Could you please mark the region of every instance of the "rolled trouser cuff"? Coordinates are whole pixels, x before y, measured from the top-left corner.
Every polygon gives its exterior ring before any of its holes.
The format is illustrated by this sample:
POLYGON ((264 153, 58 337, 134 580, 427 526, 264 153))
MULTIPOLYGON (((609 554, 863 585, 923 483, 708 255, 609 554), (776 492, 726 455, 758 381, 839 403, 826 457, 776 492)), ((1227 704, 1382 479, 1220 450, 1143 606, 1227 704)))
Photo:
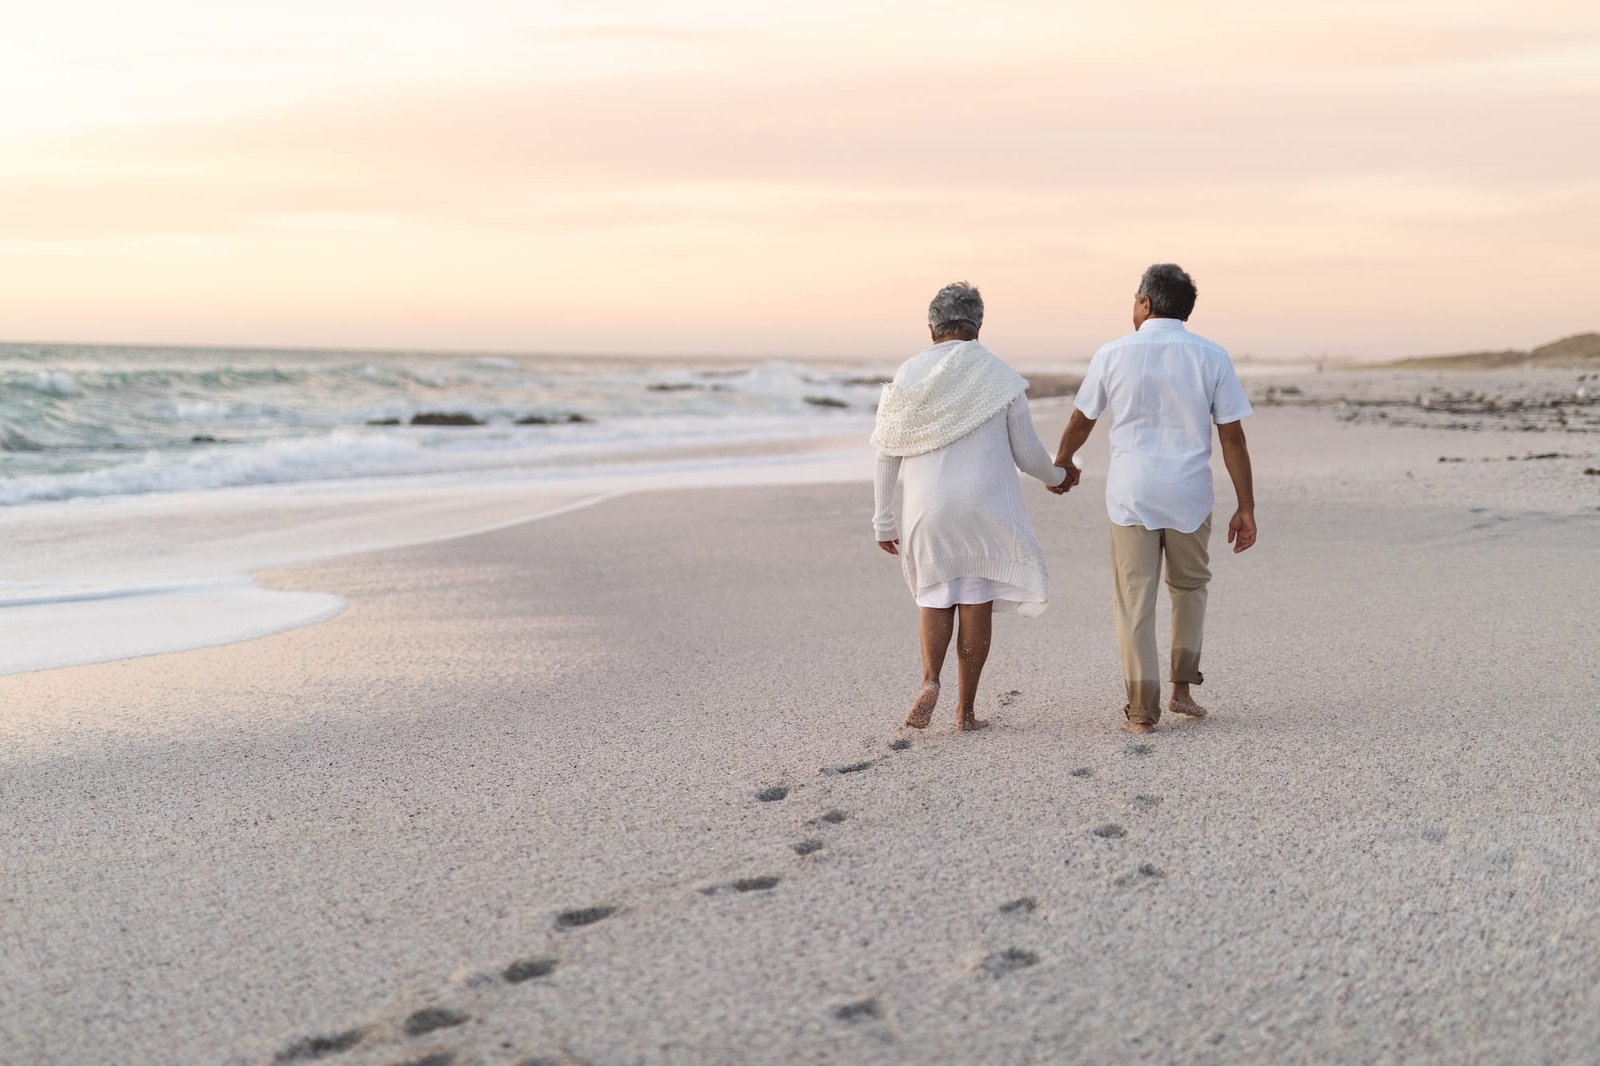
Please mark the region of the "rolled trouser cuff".
POLYGON ((1160 703, 1161 685, 1160 681, 1131 681, 1126 683, 1128 701, 1124 708, 1125 715, 1130 722, 1137 724, 1156 725, 1161 717, 1161 707, 1160 703))
POLYGON ((1181 648, 1175 648, 1172 653, 1170 681, 1175 684, 1203 685, 1203 675, 1199 668, 1200 656, 1199 652, 1181 648))

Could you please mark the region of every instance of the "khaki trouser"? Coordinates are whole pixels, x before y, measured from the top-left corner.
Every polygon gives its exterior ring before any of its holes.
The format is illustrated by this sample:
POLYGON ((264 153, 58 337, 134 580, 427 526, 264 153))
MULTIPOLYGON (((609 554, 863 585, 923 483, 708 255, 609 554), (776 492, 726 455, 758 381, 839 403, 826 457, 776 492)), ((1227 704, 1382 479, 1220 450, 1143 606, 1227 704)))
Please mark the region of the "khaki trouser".
POLYGON ((1208 544, 1212 521, 1210 515, 1194 533, 1111 524, 1111 551, 1114 591, 1113 600, 1118 642, 1127 695, 1125 714, 1132 723, 1156 724, 1161 716, 1161 687, 1159 657, 1155 628, 1155 611, 1163 554, 1166 562, 1166 580, 1172 603, 1172 660, 1169 681, 1176 683, 1201 684, 1204 679, 1199 669, 1209 577, 1208 544))

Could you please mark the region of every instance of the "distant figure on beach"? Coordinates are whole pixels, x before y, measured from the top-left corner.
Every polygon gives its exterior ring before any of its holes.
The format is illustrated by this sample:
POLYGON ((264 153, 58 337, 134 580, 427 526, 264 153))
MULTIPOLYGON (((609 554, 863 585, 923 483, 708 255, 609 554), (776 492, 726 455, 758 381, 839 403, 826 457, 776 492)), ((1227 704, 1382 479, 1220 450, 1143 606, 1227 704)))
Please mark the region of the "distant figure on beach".
POLYGON ((900 558, 907 583, 919 607, 923 679, 905 723, 915 729, 928 727, 939 696, 942 667, 959 617, 959 683, 958 728, 969 732, 989 724, 975 716, 976 690, 990 648, 992 611, 1014 610, 1030 617, 1045 610, 1048 574, 1016 477, 1017 468, 1051 486, 1066 486, 1068 471, 1053 465, 1032 424, 1024 379, 977 342, 985 310, 980 292, 963 281, 946 286, 934 296, 927 313, 932 346, 904 363, 882 393, 872 442, 877 450, 874 528, 879 548, 900 558), (904 481, 901 521, 897 523, 893 507, 896 480, 904 481))
POLYGON ((1175 264, 1156 264, 1145 270, 1134 299, 1133 333, 1104 345, 1092 359, 1055 459, 1069 470, 1069 483, 1051 491, 1064 492, 1082 476, 1073 458, 1104 413, 1109 417, 1111 454, 1106 486, 1117 636, 1126 690, 1126 730, 1136 733, 1153 733, 1161 716, 1161 680, 1155 624, 1157 589, 1164 559, 1172 609, 1171 712, 1200 719, 1208 712, 1192 698, 1191 686, 1203 683, 1200 663, 1209 571, 1208 547, 1214 498, 1210 468, 1212 423, 1216 425, 1224 460, 1236 492, 1237 508, 1229 522, 1227 540, 1238 554, 1257 541, 1251 465, 1241 421, 1253 412, 1225 349, 1186 330, 1198 293, 1190 276, 1175 264))

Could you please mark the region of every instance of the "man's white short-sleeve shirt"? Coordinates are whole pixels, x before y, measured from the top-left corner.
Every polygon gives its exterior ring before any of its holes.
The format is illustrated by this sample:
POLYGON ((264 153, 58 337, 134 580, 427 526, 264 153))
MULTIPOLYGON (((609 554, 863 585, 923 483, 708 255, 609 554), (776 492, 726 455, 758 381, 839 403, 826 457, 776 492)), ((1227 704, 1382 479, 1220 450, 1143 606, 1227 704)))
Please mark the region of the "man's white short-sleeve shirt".
POLYGON ((1151 318, 1135 332, 1105 345, 1094 355, 1074 406, 1092 420, 1109 413, 1111 454, 1106 493, 1108 516, 1117 525, 1194 532, 1213 510, 1214 498, 1210 466, 1213 426, 1241 420, 1254 412, 1225 349, 1192 333, 1177 319, 1151 318))

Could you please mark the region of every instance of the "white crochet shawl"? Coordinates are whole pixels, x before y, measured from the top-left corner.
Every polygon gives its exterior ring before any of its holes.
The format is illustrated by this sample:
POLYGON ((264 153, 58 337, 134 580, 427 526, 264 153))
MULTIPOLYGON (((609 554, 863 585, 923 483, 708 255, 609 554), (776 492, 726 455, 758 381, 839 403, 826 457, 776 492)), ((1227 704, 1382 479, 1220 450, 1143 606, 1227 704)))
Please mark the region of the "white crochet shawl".
POLYGON ((913 456, 940 449, 969 434, 1027 390, 1027 381, 976 341, 958 343, 921 382, 908 386, 886 385, 882 390, 871 444, 879 451, 890 456, 913 456))

